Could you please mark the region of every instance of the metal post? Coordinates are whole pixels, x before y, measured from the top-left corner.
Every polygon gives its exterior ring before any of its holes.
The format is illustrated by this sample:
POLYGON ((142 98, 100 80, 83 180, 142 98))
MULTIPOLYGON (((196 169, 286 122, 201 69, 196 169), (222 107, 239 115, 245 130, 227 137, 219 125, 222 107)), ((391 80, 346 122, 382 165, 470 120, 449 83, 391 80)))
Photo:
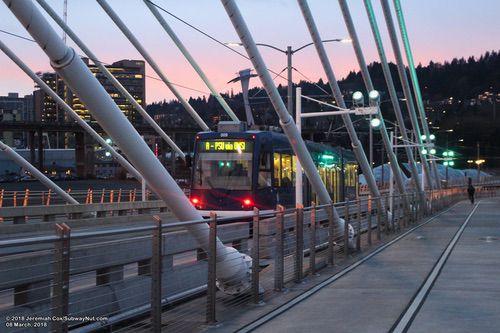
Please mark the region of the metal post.
POLYGON ((146 181, 143 177, 141 180, 141 199, 143 202, 146 201, 146 181))
POLYGON ((382 212, 381 197, 378 197, 374 200, 376 200, 377 210, 377 240, 381 241, 381 231, 382 215, 381 217, 382 212))
POLYGON ((284 206, 278 205, 276 209, 276 215, 275 219, 276 223, 275 225, 276 231, 275 254, 275 259, 274 282, 274 289, 277 291, 282 291, 284 286, 284 206))
POLYGON ((344 245, 344 253, 346 258, 350 257, 349 256, 349 252, 348 233, 348 228, 350 220, 350 216, 349 207, 350 203, 351 202, 347 201, 345 203, 345 212, 344 221, 345 219, 344 228, 344 241, 343 239, 344 245))
POLYGON ((328 264, 333 266, 335 263, 335 224, 333 218, 333 209, 334 211, 333 203, 329 203, 331 204, 326 207, 329 222, 328 227, 328 264))
POLYGON ((368 211, 367 209, 368 215, 368 228, 367 233, 368 243, 371 247, 372 243, 372 217, 373 213, 372 202, 372 198, 369 194, 368 199, 368 211))
POLYGON ((313 201, 312 206, 310 213, 310 232, 309 261, 310 273, 312 277, 315 273, 316 263, 316 206, 314 202, 313 201))
POLYGON ((287 77, 288 81, 287 90, 287 105, 288 111, 292 116, 293 112, 293 91, 292 70, 292 57, 293 53, 292 48, 291 46, 287 46, 286 54, 287 56, 287 77))
POLYGON ((155 226, 152 233, 152 247, 151 270, 151 328, 153 332, 161 332, 162 322, 162 246, 163 241, 162 230, 162 221, 159 216, 154 216, 153 218, 155 226))
POLYGON ((259 232, 260 224, 259 209, 254 208, 253 222, 252 253, 252 298, 254 304, 260 304, 259 293, 259 245, 260 247, 259 238, 259 232))
POLYGON ((392 222, 394 229, 394 231, 399 231, 401 230, 400 217, 400 208, 401 210, 400 204, 402 201, 402 195, 400 194, 399 193, 398 197, 395 197, 393 206, 394 208, 392 216, 392 222))
MULTIPOLYGON (((53 279, 51 304, 52 308, 52 316, 59 318, 62 318, 68 315, 69 305, 69 280, 70 258, 70 244, 71 228, 64 223, 55 225, 56 230, 56 234, 59 238, 54 244, 54 275, 53 279)), ((68 332, 68 322, 64 320, 56 320, 52 322, 52 332, 68 332)))
POLYGON ((390 229, 394 229, 392 223, 392 217, 390 221, 389 218, 389 214, 393 215, 393 212, 388 210, 389 204, 389 198, 386 194, 385 199, 385 207, 386 207, 384 211, 385 213, 385 223, 386 234, 390 234, 388 233, 392 230, 390 229))
MULTIPOLYGON (((295 155, 294 157, 296 168, 295 191, 296 205, 303 205, 303 176, 301 164, 299 159, 295 155)), ((296 91, 296 124, 298 131, 299 136, 301 136, 302 110, 301 103, 302 99, 301 88, 297 86, 296 91)))
POLYGON ((412 194, 413 198, 412 199, 414 203, 413 207, 412 222, 415 223, 417 222, 418 218, 417 219, 417 214, 419 202, 418 203, 416 199, 415 201, 415 193, 412 194))
POLYGON ((357 202, 357 218, 356 243, 356 249, 357 251, 361 251, 361 201, 358 197, 357 202))
POLYGON ((213 212, 210 212, 210 220, 209 243, 207 256, 208 260, 208 268, 207 291, 206 316, 206 324, 216 324, 216 277, 217 251, 216 252, 217 247, 216 243, 217 239, 217 214, 213 212))
POLYGON ((303 237, 303 214, 304 216, 303 206, 297 206, 296 211, 296 220, 295 231, 296 235, 295 254, 294 270, 295 272, 295 282, 300 283, 303 278, 303 248, 304 250, 303 237))

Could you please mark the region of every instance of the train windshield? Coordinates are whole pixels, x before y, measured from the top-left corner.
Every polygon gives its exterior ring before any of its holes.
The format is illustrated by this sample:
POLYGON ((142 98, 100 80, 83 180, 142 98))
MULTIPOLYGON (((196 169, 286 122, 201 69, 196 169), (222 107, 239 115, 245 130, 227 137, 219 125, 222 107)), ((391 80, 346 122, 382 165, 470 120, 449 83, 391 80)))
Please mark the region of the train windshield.
POLYGON ((193 186, 194 189, 213 189, 236 190, 251 190, 252 180, 252 158, 253 142, 238 140, 207 140, 198 142, 197 156, 196 156, 193 186))

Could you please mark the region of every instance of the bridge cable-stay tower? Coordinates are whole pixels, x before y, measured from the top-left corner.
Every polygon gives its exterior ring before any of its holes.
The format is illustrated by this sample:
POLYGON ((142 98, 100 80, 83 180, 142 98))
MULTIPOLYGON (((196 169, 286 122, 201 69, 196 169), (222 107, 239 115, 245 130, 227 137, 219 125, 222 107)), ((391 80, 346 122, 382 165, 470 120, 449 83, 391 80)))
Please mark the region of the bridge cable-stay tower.
POLYGON ((163 130, 126 89, 103 64, 99 61, 97 57, 74 32, 57 14, 47 3, 45 0, 36 0, 40 5, 51 17, 70 37, 75 43, 92 61, 106 77, 116 88, 132 105, 141 115, 147 122, 167 143, 184 161, 185 159, 185 154, 167 134, 163 130))
MULTIPOLYGON (((318 30, 311 12, 308 5, 307 1, 303 0, 297 0, 310 34, 327 77, 330 86, 337 104, 341 108, 346 109, 346 105, 336 79, 329 59, 327 55, 318 30)), ((380 198, 380 192, 375 180, 372 168, 370 166, 365 153, 359 140, 351 119, 348 114, 341 114, 343 121, 349 135, 354 153, 367 182, 371 196, 376 198, 380 198)), ((384 202, 381 205, 385 208, 384 202)))
POLYGON ((97 0, 98 3, 115 24, 122 32, 153 69, 161 79, 167 86, 186 110, 200 127, 205 131, 210 131, 210 129, 207 125, 194 109, 173 85, 168 79, 167 77, 150 55, 130 30, 118 16, 105 0, 97 0))
MULTIPOLYGON (((346 26, 349 33, 359 66, 366 89, 369 93, 375 89, 370 76, 365 60, 357 33, 346 0, 339 0, 339 3, 346 26)), ((392 143, 389 137, 379 103, 377 103, 377 115, 380 120, 379 132, 380 132, 390 164, 395 181, 400 194, 405 194, 405 185, 402 177, 402 173, 396 156, 393 149, 392 143)), ((404 205, 409 208, 408 198, 404 195, 404 205)))
MULTIPOLYGON (((201 220, 202 216, 191 204, 182 190, 149 148, 142 138, 80 58, 76 54, 74 50, 66 46, 31 0, 3 0, 9 9, 17 18, 49 58, 54 69, 82 101, 92 115, 102 127, 122 149, 124 153, 141 174, 151 188, 180 221, 190 221, 201 220)), ((216 249, 219 258, 224 258, 217 262, 217 278, 221 289, 232 290, 242 292, 250 288, 249 273, 249 258, 232 247, 226 246, 217 238, 216 249)), ((187 225, 186 228, 204 250, 209 250, 208 242, 209 226, 205 223, 187 225)))
POLYGON ((0 40, 0 49, 22 70, 47 94, 79 125, 110 153, 112 157, 139 181, 142 181, 142 177, 140 173, 120 154, 109 144, 86 122, 55 92, 39 77, 18 57, 0 40))
MULTIPOLYGON (((400 29, 401 38, 403 42, 406 57, 415 98, 424 134, 429 141, 430 133, 424 106, 418 78, 415 67, 409 39, 403 12, 400 0, 394 0, 394 6, 400 29)), ((434 175, 436 188, 441 189, 440 177, 438 172, 436 162, 430 162, 434 175)))
MULTIPOLYGON (((400 130, 403 142, 409 143, 410 141, 399 102, 394 83, 389 67, 387 58, 381 36, 373 9, 371 0, 364 0, 365 7, 379 56, 383 72, 396 118, 397 124, 400 130)), ((407 157, 411 175, 418 193, 423 193, 422 184, 418 181, 419 177, 415 159, 411 148, 407 143, 404 147, 407 157)), ((423 200, 422 195, 419 200, 423 200)))
POLYGON ((411 122, 415 136, 415 142, 419 144, 418 150, 421 162, 422 170, 425 174, 428 187, 433 190, 432 174, 429 171, 429 165, 426 156, 423 151, 422 146, 423 142, 419 125, 408 80, 406 73, 405 65, 402 58, 401 52, 394 25, 392 16, 389 5, 388 0, 380 0, 382 7, 385 20, 394 53, 396 59, 399 77, 401 82, 411 122))
POLYGON ((173 30, 152 2, 148 0, 143 0, 146 5, 172 40, 182 53, 202 80, 225 111, 233 121, 240 121, 236 115, 232 110, 224 99, 220 94, 215 88, 203 71, 173 30))

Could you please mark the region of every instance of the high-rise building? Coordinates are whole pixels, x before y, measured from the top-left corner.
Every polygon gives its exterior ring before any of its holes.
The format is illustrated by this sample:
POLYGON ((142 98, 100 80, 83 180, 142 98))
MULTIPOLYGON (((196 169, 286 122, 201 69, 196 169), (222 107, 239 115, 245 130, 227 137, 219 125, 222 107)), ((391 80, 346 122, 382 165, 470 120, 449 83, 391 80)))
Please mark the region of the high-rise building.
MULTIPOLYGON (((26 95, 20 98, 18 93, 8 93, 8 96, 0 96, 0 121, 5 122, 25 122, 32 121, 34 116, 33 111, 33 95, 26 95)), ((20 131, 13 132, 9 131, 0 131, 0 139, 7 145, 18 148, 23 148, 27 146, 26 138, 26 134, 20 131)))
MULTIPOLYGON (((140 104, 145 107, 145 63, 141 60, 121 60, 105 66, 135 99, 140 104)), ((142 118, 132 105, 119 92, 96 66, 89 63, 89 58, 83 58, 83 60, 88 66, 91 71, 133 125, 138 125, 142 124, 142 118)), ((60 77, 55 73, 44 73, 39 75, 51 88, 73 108, 81 118, 89 122, 94 122, 94 119, 78 97, 66 88, 64 83, 60 77)), ((68 117, 55 101, 42 90, 38 90, 34 92, 35 98, 35 109, 36 119, 43 122, 63 122, 68 121, 68 117)))

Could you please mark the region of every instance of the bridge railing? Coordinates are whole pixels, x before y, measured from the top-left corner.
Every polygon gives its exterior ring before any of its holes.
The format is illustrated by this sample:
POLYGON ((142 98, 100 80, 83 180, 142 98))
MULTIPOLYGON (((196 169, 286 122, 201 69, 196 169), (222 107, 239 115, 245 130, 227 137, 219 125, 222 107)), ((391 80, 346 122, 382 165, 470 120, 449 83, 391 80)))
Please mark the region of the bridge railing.
MULTIPOLYGON (((50 190, 43 191, 24 189, 26 190, 16 191, 0 189, 0 208, 7 207, 49 206, 56 204, 65 204, 64 200, 55 193, 50 190)), ((119 189, 103 189, 95 190, 91 189, 83 190, 74 190, 68 189, 67 192, 76 200, 81 204, 108 203, 134 202, 142 200, 142 194, 141 190, 133 189, 119 189)), ((145 191, 145 200, 157 200, 156 196, 148 190, 145 191)))
MULTIPOLYGON (((251 217, 219 218, 215 215, 209 220, 167 223, 164 213, 149 216, 143 226, 113 228, 89 232, 71 228, 68 224, 83 220, 75 219, 46 224, 56 229, 56 235, 9 239, 0 241, 0 326, 5 327, 5 318, 13 316, 28 316, 69 317, 68 321, 40 321, 48 329, 63 331, 68 327, 80 332, 89 331, 109 326, 122 329, 166 325, 169 331, 195 331, 207 323, 227 320, 246 305, 257 304, 282 294, 285 290, 307 279, 313 279, 321 268, 341 263, 362 251, 393 237, 398 232, 414 224, 424 216, 440 210, 465 197, 463 187, 428 193, 428 203, 420 205, 413 193, 404 194, 411 203, 410 207, 403 206, 403 195, 369 198, 335 204, 340 217, 348 222, 343 230, 333 223, 330 205, 284 209, 280 207, 270 215, 255 211, 251 217), (223 260, 214 251, 214 246, 206 252, 198 248, 197 242, 184 230, 185 226, 209 222, 211 233, 209 244, 215 244, 215 236, 253 259, 252 269, 247 272, 249 279, 248 289, 243 295, 235 296, 217 291, 215 279, 218 261, 223 260), (349 224, 357 236, 352 242, 349 238, 349 224), (393 208, 389 212, 381 207, 393 208)), ((495 195, 494 189, 478 189, 478 195, 495 195)))

